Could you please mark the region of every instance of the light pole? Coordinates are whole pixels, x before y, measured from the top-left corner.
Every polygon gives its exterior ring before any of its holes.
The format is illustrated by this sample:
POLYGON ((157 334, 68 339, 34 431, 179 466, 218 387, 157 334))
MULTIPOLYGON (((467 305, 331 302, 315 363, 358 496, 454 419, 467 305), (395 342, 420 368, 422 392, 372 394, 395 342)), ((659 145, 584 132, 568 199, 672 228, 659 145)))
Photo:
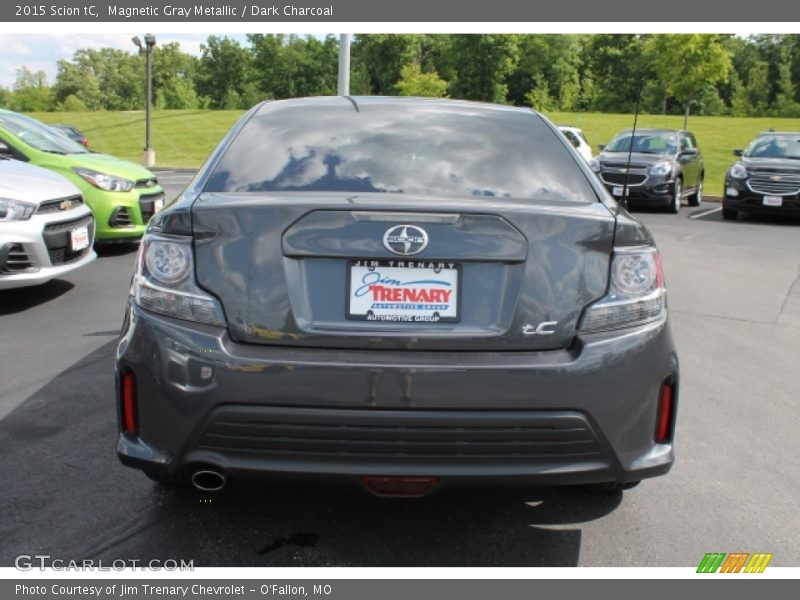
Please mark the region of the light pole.
POLYGON ((137 35, 132 38, 133 43, 139 48, 139 53, 145 55, 145 105, 146 121, 145 144, 143 156, 143 162, 146 167, 153 167, 155 164, 155 152, 151 144, 151 123, 152 101, 152 52, 157 40, 154 35, 147 33, 144 37, 144 45, 137 35))
POLYGON ((340 34, 339 60, 338 71, 338 77, 337 94, 344 96, 349 95, 350 79, 350 52, 351 38, 350 34, 340 34))

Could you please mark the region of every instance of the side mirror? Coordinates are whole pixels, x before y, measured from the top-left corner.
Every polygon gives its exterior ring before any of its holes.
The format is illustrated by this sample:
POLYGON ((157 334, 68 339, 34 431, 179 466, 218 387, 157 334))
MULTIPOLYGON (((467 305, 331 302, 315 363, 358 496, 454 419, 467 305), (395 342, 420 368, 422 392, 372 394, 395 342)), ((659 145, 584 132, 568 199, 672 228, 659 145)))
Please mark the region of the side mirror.
POLYGON ((606 148, 606 145, 604 144, 599 144, 598 147, 599 150, 602 151, 606 148))
POLYGON ((682 156, 695 156, 698 154, 698 150, 695 148, 689 148, 681 151, 680 154, 682 156))
POLYGON ((734 149, 733 151, 733 155, 739 157, 743 156, 743 150, 741 149, 734 149))

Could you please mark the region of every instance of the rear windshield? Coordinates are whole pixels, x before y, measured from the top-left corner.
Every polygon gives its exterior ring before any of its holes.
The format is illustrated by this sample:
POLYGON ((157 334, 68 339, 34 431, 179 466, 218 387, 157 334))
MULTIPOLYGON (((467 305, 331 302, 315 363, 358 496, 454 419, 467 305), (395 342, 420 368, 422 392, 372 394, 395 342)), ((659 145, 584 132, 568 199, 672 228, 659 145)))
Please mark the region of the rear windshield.
POLYGON ((595 193, 566 146, 539 116, 531 112, 478 108, 427 103, 403 105, 363 103, 358 113, 345 98, 335 101, 266 104, 242 129, 215 168, 204 189, 213 192, 297 192, 394 193, 472 197, 503 197, 580 202, 598 201, 595 193))

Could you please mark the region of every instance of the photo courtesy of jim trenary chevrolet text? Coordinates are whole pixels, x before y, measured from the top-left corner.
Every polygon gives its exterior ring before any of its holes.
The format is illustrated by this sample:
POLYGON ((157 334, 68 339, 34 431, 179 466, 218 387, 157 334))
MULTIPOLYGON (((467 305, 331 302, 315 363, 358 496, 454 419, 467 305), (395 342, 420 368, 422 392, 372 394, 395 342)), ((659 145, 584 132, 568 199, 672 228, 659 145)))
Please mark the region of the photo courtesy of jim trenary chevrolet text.
POLYGON ((296 2, 67 0, 0 5, 0 598, 401 598, 574 597, 624 591, 666 598, 714 584, 716 593, 783 597, 800 572, 800 528, 795 514, 800 486, 796 364, 800 341, 800 7, 775 0, 753 3, 670 0, 657 6, 629 0, 586 2, 300 0, 296 2))

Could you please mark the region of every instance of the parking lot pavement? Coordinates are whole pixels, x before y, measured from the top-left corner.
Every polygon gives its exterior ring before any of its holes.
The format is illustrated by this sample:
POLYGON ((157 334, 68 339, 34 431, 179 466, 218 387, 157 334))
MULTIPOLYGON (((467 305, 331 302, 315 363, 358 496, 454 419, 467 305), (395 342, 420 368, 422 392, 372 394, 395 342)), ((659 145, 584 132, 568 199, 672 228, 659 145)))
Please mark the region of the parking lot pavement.
MULTIPOLYGON (((800 475, 793 458, 800 452, 796 404, 800 389, 795 372, 800 344, 800 223, 766 219, 724 222, 713 203, 684 209, 677 215, 645 211, 635 213, 656 235, 665 265, 672 324, 681 361, 681 385, 677 429, 677 464, 669 475, 646 482, 623 495, 589 496, 569 489, 449 490, 418 501, 379 500, 352 489, 240 484, 210 497, 191 491, 167 491, 117 462, 112 356, 136 248, 109 250, 90 266, 44 288, 0 294, 0 406, 7 412, 0 422, 0 467, 7 483, 0 498, 0 565, 10 565, 17 554, 38 552, 66 558, 181 558, 212 566, 294 565, 299 566, 696 566, 707 551, 773 552, 773 565, 800 565, 800 531, 795 508, 800 475)), ((185 184, 169 180, 173 191, 185 184)))

